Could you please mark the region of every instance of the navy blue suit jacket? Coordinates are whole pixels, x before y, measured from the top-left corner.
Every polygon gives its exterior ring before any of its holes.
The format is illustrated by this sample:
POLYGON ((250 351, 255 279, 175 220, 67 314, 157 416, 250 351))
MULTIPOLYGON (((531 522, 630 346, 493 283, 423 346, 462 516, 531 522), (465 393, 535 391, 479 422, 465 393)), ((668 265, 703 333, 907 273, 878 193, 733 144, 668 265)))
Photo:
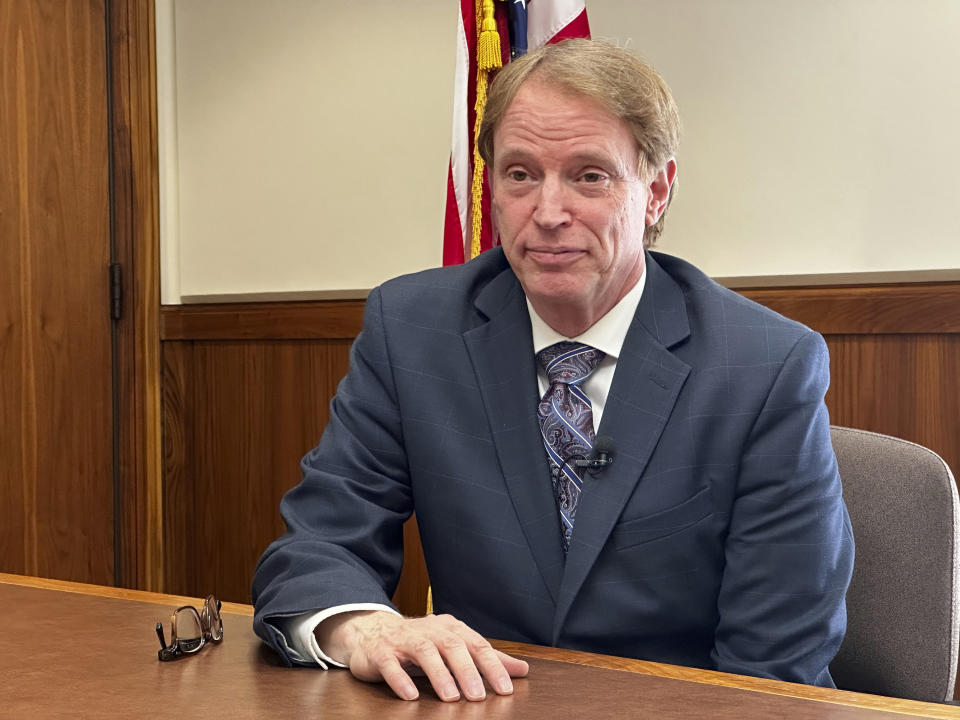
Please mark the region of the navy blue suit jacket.
POLYGON ((437 612, 449 612, 485 636, 830 686, 828 667, 845 633, 845 595, 853 564, 853 542, 830 439, 824 396, 829 380, 827 348, 821 336, 714 283, 691 265, 671 256, 647 253, 647 282, 620 356, 598 433, 615 441, 615 463, 596 477, 587 476, 567 557, 562 552, 549 470, 537 420, 538 387, 528 311, 521 286, 499 249, 462 266, 427 271, 389 281, 369 295, 363 330, 353 347, 349 371, 332 403, 330 422, 319 445, 303 459, 303 481, 283 498, 281 510, 289 531, 267 549, 254 575, 255 630, 289 662, 284 641, 268 619, 355 601, 389 604, 402 564, 402 523, 415 509, 437 612))

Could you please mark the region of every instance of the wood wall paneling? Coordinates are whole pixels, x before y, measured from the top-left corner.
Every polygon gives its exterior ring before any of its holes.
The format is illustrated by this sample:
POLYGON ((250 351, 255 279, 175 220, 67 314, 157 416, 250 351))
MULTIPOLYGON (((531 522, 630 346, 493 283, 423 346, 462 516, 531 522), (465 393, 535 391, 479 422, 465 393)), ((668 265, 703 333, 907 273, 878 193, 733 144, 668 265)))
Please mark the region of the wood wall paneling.
POLYGON ((114 558, 111 423, 110 324, 106 303, 109 254, 105 3, 23 0, 0 4, 0 242, 0 428, 0 494, 4 499, 3 521, 0 525, 0 565, 4 570, 104 584, 114 582, 114 558))
POLYGON ((403 614, 410 616, 420 616, 426 613, 428 598, 429 578, 423 553, 415 514, 404 524, 404 564, 399 582, 393 597, 393 601, 403 614))
POLYGON ((25 216, 29 195, 28 168, 22 154, 26 149, 26 69, 24 65, 21 27, 24 23, 23 10, 6 3, 0 7, 0 114, 0 190, 0 429, 0 494, 7 506, 0 524, 0 557, 3 569, 21 573, 37 564, 33 556, 36 539, 32 524, 28 522, 35 499, 29 479, 35 473, 36 457, 35 422, 31 419, 36 413, 31 394, 28 390, 25 358, 29 353, 23 316, 30 313, 28 297, 21 297, 23 262, 26 248, 23 236, 29 229, 29 216, 25 216))
POLYGON ((926 334, 908 335, 828 335, 827 340, 831 355, 832 380, 827 399, 832 423, 885 433, 924 445, 941 455, 957 476, 960 469, 960 333, 939 335, 926 334))
POLYGON ((249 597, 249 587, 255 563, 267 545, 284 531, 278 512, 281 495, 300 480, 299 460, 318 440, 329 417, 329 402, 347 368, 349 340, 296 340, 288 341, 177 341, 164 343, 164 478, 166 590, 183 594, 198 595, 214 592, 224 600, 246 601, 249 597))
MULTIPOLYGON (((163 449, 162 522, 163 592, 173 592, 173 588, 194 588, 198 585, 195 573, 196 563, 189 559, 195 543, 193 536, 195 532, 192 496, 194 455, 204 452, 193 440, 195 415, 204 410, 195 408, 190 392, 195 383, 190 352, 191 343, 165 343, 162 348, 162 427, 163 449)), ((202 592, 182 594, 204 597, 202 592)), ((223 595, 222 600, 230 599, 223 595)))
POLYGON ((911 284, 837 287, 761 288, 739 290, 741 294, 786 316, 804 323, 824 335, 929 334, 960 333, 960 282, 940 282, 911 284))
POLYGON ((960 282, 853 287, 752 289, 740 291, 746 296, 805 324, 823 334, 831 353, 831 385, 826 398, 832 423, 901 437, 925 446, 940 454, 957 475, 960 461, 960 282))
POLYGON ((332 300, 327 301, 164 306, 161 311, 161 336, 165 341, 180 340, 243 340, 342 339, 353 340, 362 328, 364 301, 350 300, 332 300))

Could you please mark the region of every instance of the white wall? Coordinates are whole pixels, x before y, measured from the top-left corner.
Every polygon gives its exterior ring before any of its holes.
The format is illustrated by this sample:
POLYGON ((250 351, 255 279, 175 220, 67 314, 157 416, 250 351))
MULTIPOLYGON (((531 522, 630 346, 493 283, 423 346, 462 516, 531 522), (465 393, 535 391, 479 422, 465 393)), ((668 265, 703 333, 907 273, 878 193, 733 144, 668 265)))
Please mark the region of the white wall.
MULTIPOLYGON (((317 0, 158 0, 158 53, 163 185, 163 302, 241 297, 294 297, 319 291, 355 295, 393 275, 439 264, 451 110, 457 4, 451 0, 324 2, 317 0)), ((678 97, 685 128, 679 159, 681 183, 660 248, 686 257, 716 277, 731 277, 898 271, 956 271, 960 266, 960 135, 954 129, 960 117, 960 2, 953 0, 719 0, 587 0, 593 36, 612 39, 639 52, 662 72, 678 97)))
POLYGON ((713 276, 734 276, 960 268, 960 78, 960 2, 953 0, 713 0, 597 2, 588 5, 595 37, 615 38, 649 59, 664 75, 676 94, 685 126, 680 156, 680 183, 673 216, 669 218, 662 248, 691 259, 713 276))
POLYGON ((166 10, 173 20, 157 28, 170 34, 158 38, 158 71, 174 68, 176 86, 159 102, 176 111, 161 124, 162 159, 177 182, 163 181, 164 303, 228 294, 331 290, 358 293, 393 275, 439 264, 451 126, 456 5, 444 0, 336 2, 309 0, 160 0, 157 20, 166 10), (163 130, 175 124, 173 136, 163 130))

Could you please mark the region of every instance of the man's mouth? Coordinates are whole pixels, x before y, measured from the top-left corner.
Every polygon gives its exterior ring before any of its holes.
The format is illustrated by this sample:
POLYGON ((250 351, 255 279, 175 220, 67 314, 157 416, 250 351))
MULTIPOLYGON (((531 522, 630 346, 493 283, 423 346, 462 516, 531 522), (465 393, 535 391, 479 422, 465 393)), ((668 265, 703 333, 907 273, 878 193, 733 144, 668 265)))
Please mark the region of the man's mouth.
POLYGON ((574 262, 584 255, 585 251, 574 248, 532 248, 528 249, 527 253, 529 257, 539 264, 551 266, 560 266, 569 264, 574 262))

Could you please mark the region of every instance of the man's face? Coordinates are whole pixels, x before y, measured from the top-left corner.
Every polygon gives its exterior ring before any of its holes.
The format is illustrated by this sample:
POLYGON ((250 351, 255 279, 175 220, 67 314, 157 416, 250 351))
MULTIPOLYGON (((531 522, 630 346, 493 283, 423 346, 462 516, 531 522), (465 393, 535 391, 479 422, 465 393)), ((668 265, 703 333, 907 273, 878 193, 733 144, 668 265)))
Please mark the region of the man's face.
POLYGON ((639 176, 639 151, 627 125, 590 98, 554 88, 534 79, 523 83, 495 131, 491 184, 493 213, 505 254, 538 314, 556 330, 570 337, 584 331, 611 308, 638 282, 644 266, 643 237, 646 225, 655 222, 663 211, 676 167, 672 160, 648 183, 639 176))

